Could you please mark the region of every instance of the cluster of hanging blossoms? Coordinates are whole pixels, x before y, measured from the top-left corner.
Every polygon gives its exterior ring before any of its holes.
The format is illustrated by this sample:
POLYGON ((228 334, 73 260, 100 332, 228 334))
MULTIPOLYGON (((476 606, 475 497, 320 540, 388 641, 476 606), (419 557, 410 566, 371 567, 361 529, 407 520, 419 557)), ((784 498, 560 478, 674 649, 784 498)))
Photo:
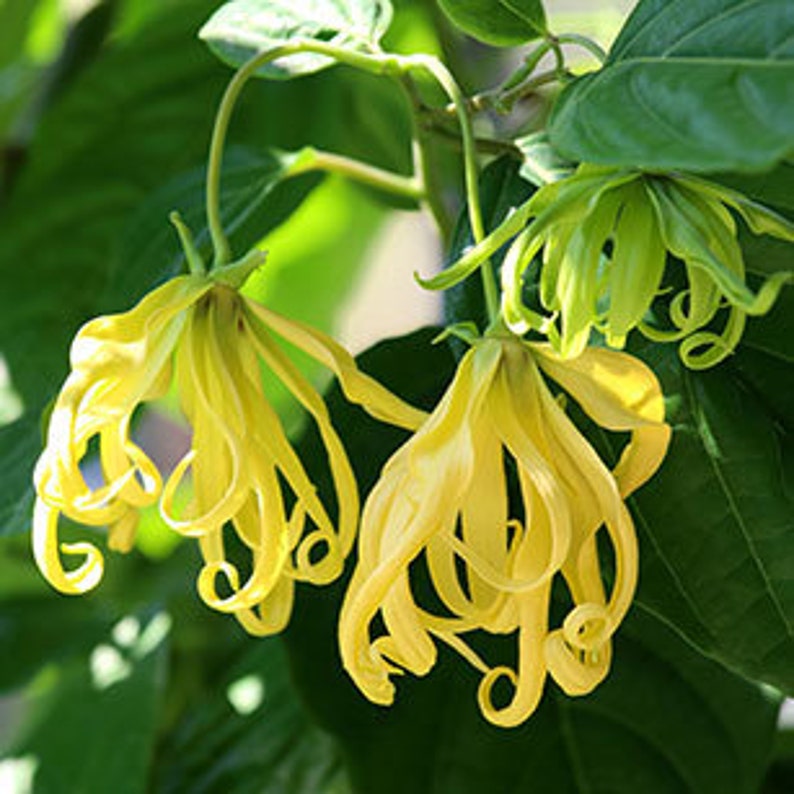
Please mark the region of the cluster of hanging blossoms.
MULTIPOLYGON (((71 349, 71 370, 52 411, 46 446, 36 467, 33 542, 37 564, 53 586, 65 593, 84 593, 99 584, 104 556, 92 542, 60 542, 60 519, 106 528, 108 548, 124 552, 133 548, 140 510, 156 505, 166 526, 198 543, 203 561, 196 590, 207 606, 232 615, 253 635, 276 634, 289 622, 297 581, 322 586, 338 579, 357 540, 357 561, 341 609, 338 634, 342 664, 363 693, 376 704, 392 703, 396 673, 428 674, 442 642, 481 672, 478 699, 483 716, 498 726, 516 726, 533 714, 549 677, 568 695, 588 694, 609 672, 613 638, 630 606, 639 573, 637 539, 625 498, 652 476, 665 458, 670 436, 660 384, 645 364, 619 349, 635 327, 657 340, 680 340, 684 363, 702 368, 720 361, 737 343, 746 314, 767 311, 790 274, 777 274, 750 293, 728 203, 756 230, 794 239, 788 222, 732 193, 682 176, 656 176, 583 167, 572 177, 538 191, 523 210, 530 222, 515 235, 502 269, 502 291, 485 336, 474 335, 446 393, 430 415, 409 405, 358 369, 352 356, 325 334, 279 315, 239 292, 249 274, 265 260, 260 251, 208 272, 181 228, 191 273, 168 280, 126 313, 93 319, 78 332, 71 349), (389 460, 361 510, 354 472, 322 398, 281 347, 283 341, 306 353, 335 373, 346 397, 378 419, 414 432, 389 460), (174 385, 192 433, 190 449, 171 472, 161 472, 129 432, 137 408, 165 395, 174 385), (263 367, 279 379, 312 418, 322 439, 333 486, 331 509, 319 495, 262 387, 263 367), (646 321, 650 304, 660 291, 668 251, 683 262, 689 284, 669 305, 676 330, 663 332, 646 321), (610 469, 572 421, 566 406, 569 396, 599 427, 629 437, 616 466, 610 469), (530 262, 543 249, 539 298, 552 315, 544 317, 523 303, 522 283, 530 262), (506 634, 515 640, 511 658, 492 661, 481 637, 506 634), (730 319, 721 334, 707 328, 727 300, 730 319), (603 331, 608 347, 590 347, 592 328, 603 331), (513 689, 511 698, 496 697, 495 686, 506 681, 513 689), (96 459, 102 474, 99 482, 87 474, 96 459), (416 587, 417 576, 432 585, 430 594, 416 587), (527 341, 527 331, 546 335, 547 341, 527 341), (605 559, 600 537, 612 547, 605 559)), ((472 270, 465 259, 448 270, 446 287, 472 270)))
POLYGON ((575 356, 584 350, 595 327, 611 347, 622 348, 634 327, 655 341, 680 342, 679 353, 688 367, 700 370, 714 365, 732 353, 741 338, 747 315, 763 315, 772 307, 782 287, 793 280, 790 271, 778 272, 763 278, 755 294, 746 284, 746 269, 732 209, 752 232, 794 243, 794 223, 730 188, 686 174, 655 174, 636 169, 617 169, 584 163, 571 176, 541 187, 525 206, 531 221, 512 243, 502 271, 504 316, 509 326, 519 334, 542 326, 562 355, 575 356), (554 315, 543 320, 524 303, 523 290, 525 273, 542 250, 542 262, 538 284, 541 304, 554 315), (667 328, 651 320, 653 302, 661 293, 670 293, 667 328), (683 265, 683 285, 663 285, 668 254, 683 265), (728 314, 720 329, 712 327, 724 307, 728 314), (560 318, 560 330, 548 320, 560 318))
POLYGON ((358 561, 339 619, 343 665, 369 699, 381 704, 394 697, 389 675, 403 667, 421 676, 435 662, 434 638, 448 643, 484 673, 478 701, 485 716, 497 725, 515 725, 532 714, 549 673, 568 694, 588 693, 608 673, 612 637, 629 606, 637 578, 637 550, 632 521, 622 499, 653 474, 663 459, 669 435, 659 385, 647 367, 627 354, 592 348, 567 362, 545 344, 528 343, 504 329, 473 342, 447 393, 430 416, 408 405, 359 370, 351 356, 326 335, 279 315, 242 295, 235 286, 262 258, 256 251, 234 274, 178 276, 153 291, 129 312, 93 319, 78 332, 71 349, 71 370, 52 412, 46 446, 37 465, 33 544, 38 565, 51 584, 64 593, 84 593, 100 582, 103 554, 89 542, 59 542, 59 518, 108 529, 107 546, 122 553, 132 548, 140 510, 157 502, 163 521, 177 533, 197 540, 204 562, 197 579, 198 594, 210 607, 234 615, 246 630, 259 636, 280 631, 289 620, 296 581, 325 585, 340 576, 360 523, 358 490, 346 453, 321 398, 278 344, 284 339, 334 371, 347 398, 382 420, 417 432, 387 465, 362 511, 358 561), (282 381, 312 417, 323 440, 334 485, 335 517, 324 506, 262 389, 260 368, 264 365, 282 381), (183 412, 192 429, 191 448, 166 478, 129 434, 136 408, 165 394, 175 382, 183 412), (544 378, 551 377, 602 427, 632 434, 616 470, 610 471, 568 417, 544 378), (517 636, 517 667, 487 665, 460 636, 475 630, 517 636), (437 616, 412 598, 409 568, 422 556, 446 613, 437 616), (549 627, 550 589, 558 572, 566 581, 574 605, 560 627, 549 627), (614 580, 607 591, 596 548, 599 528, 610 538, 616 563, 614 580), (224 551, 230 532, 251 552, 245 578, 224 551), (514 683, 515 697, 508 707, 494 707, 489 692, 500 675, 514 683), (509 503, 507 467, 515 466, 522 500, 518 509, 509 503), (84 463, 95 454, 101 466, 102 483, 88 482, 84 463), (372 640, 371 623, 380 612, 387 634, 372 640), (76 567, 63 565, 63 556, 82 558, 76 567))

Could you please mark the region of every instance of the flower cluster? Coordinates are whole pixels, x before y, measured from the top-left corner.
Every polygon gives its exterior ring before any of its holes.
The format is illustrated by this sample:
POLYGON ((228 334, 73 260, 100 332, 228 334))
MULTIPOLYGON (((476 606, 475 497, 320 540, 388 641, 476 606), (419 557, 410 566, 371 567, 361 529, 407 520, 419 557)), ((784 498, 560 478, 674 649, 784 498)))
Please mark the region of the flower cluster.
POLYGON ((651 476, 665 456, 669 436, 660 386, 648 368, 627 354, 590 348, 572 362, 565 362, 546 345, 532 344, 507 336, 481 340, 465 355, 446 394, 424 425, 387 463, 363 510, 358 562, 342 608, 339 631, 343 663, 359 687, 373 702, 389 704, 395 693, 388 676, 404 668, 419 676, 429 671, 436 659, 435 639, 446 642, 483 673, 478 697, 483 714, 497 725, 512 726, 524 721, 537 706, 548 672, 569 695, 589 693, 607 674, 611 657, 610 640, 630 605, 637 578, 637 549, 632 520, 622 499, 651 476), (569 418, 544 381, 544 374, 559 383, 601 427, 632 434, 615 471, 610 471, 569 418), (517 666, 488 666, 463 638, 475 630, 517 636, 517 666), (559 629, 549 629, 551 586, 557 572, 565 579, 573 606, 559 629), (440 609, 418 603, 412 592, 410 569, 420 559, 426 568, 440 609), (612 545, 616 562, 614 580, 607 595, 596 546, 597 533, 603 526, 612 545), (500 676, 511 681, 515 694, 508 705, 496 707, 490 693, 500 676), (507 468, 517 472, 520 505, 509 504, 507 468), (372 640, 372 623, 379 613, 386 633, 372 640))
POLYGON ((233 615, 250 634, 263 635, 280 631, 289 620, 296 581, 325 585, 340 575, 359 528, 359 492, 347 455, 322 399, 279 344, 286 340, 335 372, 346 396, 382 420, 417 432, 387 465, 362 510, 357 564, 340 616, 339 635, 343 664, 360 688, 374 703, 392 702, 391 673, 402 667, 421 676, 434 665, 436 639, 447 643, 483 672, 478 701, 486 718, 505 727, 525 720, 536 706, 548 674, 570 695, 590 691, 609 670, 611 638, 629 607, 637 577, 636 538, 623 498, 651 476, 663 459, 669 435, 659 384, 647 368, 628 354, 589 348, 574 360, 564 360, 548 344, 528 343, 505 330, 474 341, 444 398, 430 416, 409 406, 359 370, 350 355, 324 334, 277 314, 211 276, 196 274, 177 277, 147 295, 131 312, 95 319, 80 329, 71 348, 71 371, 53 409, 45 449, 37 465, 33 542, 37 563, 48 580, 63 593, 85 593, 102 577, 103 557, 91 542, 59 542, 60 516, 90 526, 108 526, 108 547, 121 552, 132 548, 140 509, 155 504, 168 527, 197 541, 204 561, 196 582, 199 595, 210 607, 233 615), (317 493, 262 388, 262 366, 279 378, 312 418, 323 441, 334 490, 334 515, 317 493), (192 432, 190 448, 166 478, 131 436, 130 428, 136 408, 167 393, 173 382, 192 432), (555 380, 600 426, 632 435, 615 470, 611 472, 576 428, 544 378, 555 380), (517 665, 488 666, 463 637, 474 630, 517 636, 517 665), (411 569, 420 559, 427 569, 443 614, 417 602, 412 594, 411 569), (573 606, 559 628, 549 628, 551 588, 557 573, 566 581, 573 606), (603 577, 595 542, 602 527, 612 543, 616 565, 611 585, 603 577), (500 676, 511 680, 516 692, 510 705, 496 708, 489 693, 500 676), (84 462, 95 454, 101 466, 102 483, 88 482, 84 462), (231 539, 249 553, 244 572, 226 551, 231 539), (508 494, 508 469, 515 469, 520 497, 513 505, 508 494), (372 640, 372 623, 380 614, 386 633, 372 640), (83 557, 78 567, 64 567, 62 555, 83 557))
POLYGON ((148 295, 131 312, 95 319, 79 330, 71 349, 71 370, 52 411, 46 445, 33 474, 37 492, 33 526, 33 546, 38 565, 51 584, 63 593, 83 593, 97 585, 103 573, 103 557, 91 542, 59 543, 59 517, 89 526, 108 526, 108 547, 125 552, 133 546, 140 509, 158 502, 163 520, 176 532, 197 540, 205 563, 198 577, 198 592, 210 607, 233 614, 249 632, 262 635, 279 631, 289 619, 295 580, 323 584, 337 577, 354 542, 359 514, 359 491, 343 446, 332 425, 324 401, 280 347, 279 337, 314 357, 337 375, 349 399, 364 405, 377 418, 413 429, 423 420, 423 413, 410 407, 358 370, 351 356, 326 335, 275 313, 208 276, 190 275, 174 278, 148 295), (262 389, 260 366, 268 367, 294 395, 315 422, 324 443, 335 491, 336 516, 323 504, 262 389), (137 407, 164 395, 175 380, 182 409, 192 429, 191 448, 165 481, 153 462, 130 436, 130 426, 137 407), (251 553, 245 577, 225 555, 229 532, 251 553), (96 447, 103 483, 88 483, 83 465, 96 447), (60 554, 84 557, 76 568, 65 569, 60 554), (187 503, 181 513, 174 505, 187 503))

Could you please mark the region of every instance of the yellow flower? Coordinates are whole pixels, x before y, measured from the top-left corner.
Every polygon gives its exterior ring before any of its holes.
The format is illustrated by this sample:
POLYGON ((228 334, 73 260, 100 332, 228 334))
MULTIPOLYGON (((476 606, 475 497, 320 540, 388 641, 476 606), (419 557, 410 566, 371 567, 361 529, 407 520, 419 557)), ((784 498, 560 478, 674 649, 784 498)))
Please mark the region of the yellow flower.
POLYGON ((390 704, 395 694, 390 675, 405 670, 423 676, 436 660, 435 639, 444 641, 482 672, 478 698, 484 717, 501 726, 514 726, 529 717, 539 701, 548 672, 569 695, 589 693, 609 671, 611 638, 630 606, 637 578, 637 549, 633 523, 623 499, 652 475, 664 457, 669 439, 660 387, 650 369, 626 353, 590 348, 574 360, 564 360, 547 345, 526 343, 516 338, 488 338, 477 341, 463 358, 450 388, 423 427, 391 458, 364 506, 358 546, 359 559, 343 605, 339 630, 342 663, 360 689, 374 703, 390 704), (542 372, 554 379, 601 427, 632 434, 614 471, 610 471, 576 428, 546 384, 542 372), (489 666, 463 637, 474 630, 517 636, 516 666, 489 666), (548 628, 552 580, 558 571, 565 578, 573 605, 560 628, 548 628), (598 559, 595 536, 603 526, 615 552, 614 580, 607 594, 598 559), (508 704, 494 705, 491 689, 501 677, 512 683, 513 695, 508 704), (433 596, 418 596, 412 589, 412 576, 423 567, 433 586, 433 596), (521 505, 508 503, 507 470, 516 471, 521 505), (373 623, 379 615, 385 633, 373 640, 373 623))
POLYGON ((80 329, 71 348, 71 371, 54 406, 46 446, 35 469, 36 500, 32 543, 38 565, 51 584, 64 593, 83 593, 96 585, 103 574, 103 556, 91 542, 58 543, 59 516, 90 526, 108 526, 108 547, 122 552, 131 549, 140 508, 159 501, 162 518, 178 533, 197 538, 205 563, 198 578, 198 592, 210 607, 235 614, 246 629, 256 634, 278 631, 289 619, 294 580, 326 583, 338 575, 353 542, 359 515, 359 496, 349 461, 320 396, 280 347, 277 337, 308 353, 337 374, 345 394, 378 418, 414 429, 425 415, 406 405, 357 369, 351 356, 324 334, 272 312, 208 275, 176 277, 151 293, 129 312, 95 319, 80 329), (323 440, 335 488, 336 518, 323 504, 262 390, 260 366, 270 368, 312 417, 323 440), (175 376, 182 408, 193 430, 191 448, 164 484, 154 463, 130 437, 130 423, 137 407, 164 394, 175 376), (96 448, 104 481, 99 485, 87 483, 82 467, 96 448), (233 536, 248 558, 243 572, 227 558, 226 547, 233 536), (185 510, 177 515, 175 496, 185 488, 189 498, 185 510), (64 568, 60 554, 84 557, 78 567, 64 568))

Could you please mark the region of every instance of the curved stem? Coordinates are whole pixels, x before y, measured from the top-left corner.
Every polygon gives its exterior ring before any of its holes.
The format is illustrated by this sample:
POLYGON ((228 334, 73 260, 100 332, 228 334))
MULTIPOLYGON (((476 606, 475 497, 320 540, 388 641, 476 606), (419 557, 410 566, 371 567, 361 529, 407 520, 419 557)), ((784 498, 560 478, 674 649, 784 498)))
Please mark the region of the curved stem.
MULTIPOLYGON (((418 55, 408 57, 406 61, 429 72, 437 81, 455 106, 462 137, 466 195, 470 226, 475 244, 479 243, 485 238, 485 233, 478 187, 478 172, 476 143, 465 97, 451 74, 439 60, 431 56, 418 55)), ((493 321, 499 315, 499 299, 495 276, 490 260, 484 260, 480 267, 484 294, 489 320, 493 321)))
POLYGON ((560 44, 574 44, 588 51, 598 60, 600 64, 604 63, 607 57, 607 53, 598 43, 587 37, 576 33, 561 34, 556 36, 556 41, 560 44))
POLYGON ((325 55, 338 61, 378 74, 400 73, 405 70, 401 65, 399 56, 362 53, 341 49, 324 42, 313 40, 297 40, 253 56, 237 71, 227 86, 215 117, 209 155, 206 182, 206 207, 207 221, 214 251, 214 267, 220 267, 229 263, 232 257, 229 243, 223 228, 220 212, 220 179, 224 146, 231 114, 241 91, 247 82, 262 66, 279 58, 302 52, 310 52, 325 55))
POLYGON ((544 85, 559 81, 560 77, 557 68, 537 75, 507 91, 500 95, 497 100, 500 107, 508 111, 512 109, 516 102, 524 98, 544 85))
POLYGON ((422 119, 427 110, 410 75, 405 74, 399 82, 409 104, 414 112, 410 113, 413 130, 412 151, 415 174, 420 178, 425 192, 425 201, 435 221, 443 241, 447 243, 452 232, 453 222, 449 212, 443 201, 440 178, 430 153, 430 137, 427 126, 422 119))

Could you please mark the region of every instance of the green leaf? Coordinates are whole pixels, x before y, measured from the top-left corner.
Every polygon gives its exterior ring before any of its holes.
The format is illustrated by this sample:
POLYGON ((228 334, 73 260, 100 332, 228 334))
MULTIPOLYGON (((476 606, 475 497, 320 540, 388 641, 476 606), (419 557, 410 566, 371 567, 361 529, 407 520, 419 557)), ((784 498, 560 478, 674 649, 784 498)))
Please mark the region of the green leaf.
POLYGON ((794 433, 794 401, 790 398, 794 390, 794 289, 783 290, 772 310, 765 316, 751 319, 746 327, 741 344, 731 360, 738 374, 754 391, 763 405, 766 413, 785 426, 787 432, 794 433))
POLYGON ((546 35, 546 22, 544 9, 541 0, 439 0, 439 4, 448 17, 464 32, 486 43, 502 46, 510 46, 519 45, 546 35))
POLYGON ((338 747, 329 735, 316 726, 303 708, 291 680, 284 652, 277 638, 246 642, 242 656, 222 675, 211 678, 211 690, 192 703, 162 743, 154 769, 152 789, 160 794, 176 794, 189 791, 193 794, 211 794, 222 791, 233 794, 332 794, 332 786, 344 783, 344 772, 338 747))
POLYGON ((750 171, 766 169, 792 153, 794 136, 794 5, 778 0, 703 0, 642 0, 626 23, 602 69, 577 80, 562 93, 549 126, 553 143, 565 155, 579 161, 654 169, 683 169, 702 172, 722 170, 750 171))
MULTIPOLYGON (((422 680, 407 675, 399 679, 396 703, 387 709, 369 704, 341 670, 336 643, 336 621, 344 584, 338 582, 328 588, 298 588, 295 612, 285 637, 298 687, 322 726, 334 733, 343 746, 356 792, 454 792, 458 794, 549 792, 560 794, 602 791, 612 794, 690 794, 694 791, 727 794, 756 794, 774 731, 777 702, 752 685, 698 654, 650 612, 636 607, 616 637, 613 670, 606 682, 587 698, 567 698, 550 684, 539 710, 524 724, 512 730, 498 729, 482 720, 476 702, 478 674, 442 645, 438 664, 422 680)), ((430 345, 436 329, 380 344, 360 357, 360 366, 415 404, 431 407, 452 377, 455 362, 444 345, 430 345)), ((343 400, 336 386, 327 399, 334 421, 349 450, 362 490, 369 488, 389 455, 407 434, 376 422, 343 400)), ((303 459, 320 455, 321 442, 309 433, 301 442, 303 459)), ((313 479, 321 490, 329 485, 316 474, 313 479)), ((498 644, 501 639, 491 636, 482 642, 498 644)))
POLYGON ((11 533, 28 531, 31 525, 34 493, 32 482, 32 465, 41 450, 42 442, 42 435, 39 423, 32 415, 26 415, 10 424, 0 428, 0 497, 0 536, 11 533))
MULTIPOLYGON (((201 29, 199 35, 221 59, 232 66, 239 67, 257 54, 300 39, 315 40, 356 52, 367 52, 375 48, 388 27, 393 14, 390 0, 232 0, 219 8, 201 29)), ((334 61, 323 55, 303 53, 277 60, 258 69, 257 75, 272 79, 286 79, 315 72, 333 65, 334 61)))
POLYGON ((44 670, 35 683, 27 708, 26 723, 21 732, 4 753, 5 758, 31 758, 35 766, 35 790, 51 792, 81 791, 88 792, 112 791, 121 794, 144 794, 148 789, 148 771, 156 737, 156 724, 163 689, 168 650, 168 617, 161 613, 144 617, 130 616, 87 656, 44 670))
POLYGON ((24 50, 28 30, 31 19, 37 10, 38 0, 4 0, 0 5, 0 68, 5 68, 19 57, 24 50))
MULTIPOLYGON (((647 345, 642 352, 661 380, 674 433, 670 449, 661 470, 631 500, 640 537, 642 566, 638 601, 676 628, 703 652, 749 678, 766 681, 787 692, 794 692, 794 581, 789 573, 794 563, 794 489, 787 469, 794 451, 794 436, 771 414, 763 393, 741 376, 733 361, 706 372, 692 372, 682 365, 671 345, 647 345)), ((781 383, 773 375, 760 388, 780 387, 781 383)))

